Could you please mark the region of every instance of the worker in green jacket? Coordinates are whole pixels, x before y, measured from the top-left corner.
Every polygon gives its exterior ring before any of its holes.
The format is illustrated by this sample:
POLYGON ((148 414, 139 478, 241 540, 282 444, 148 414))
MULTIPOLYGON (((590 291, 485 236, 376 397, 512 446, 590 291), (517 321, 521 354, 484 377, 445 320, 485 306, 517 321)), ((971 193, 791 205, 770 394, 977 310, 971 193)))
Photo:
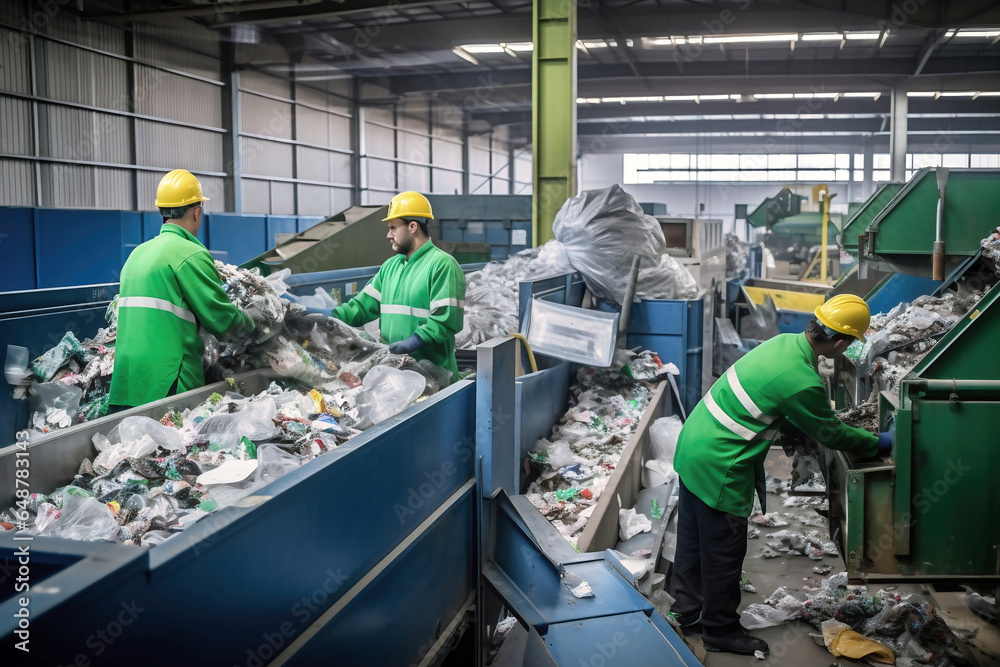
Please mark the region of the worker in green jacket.
POLYGON ((261 314, 253 308, 243 311, 228 299, 210 253, 196 237, 201 225, 204 204, 209 198, 204 196, 200 182, 188 171, 177 168, 163 177, 158 186, 155 203, 164 219, 159 235, 135 248, 129 256, 121 272, 118 306, 118 326, 109 402, 112 411, 143 404, 205 385, 202 356, 205 347, 199 333, 199 325, 218 338, 251 335, 261 314))
POLYGON ((357 296, 331 311, 311 308, 306 310, 330 315, 354 327, 359 327, 378 318, 381 337, 393 354, 408 354, 417 359, 425 359, 452 373, 453 380, 458 378, 455 350, 455 335, 463 329, 466 282, 462 268, 453 257, 435 246, 428 234, 428 221, 434 217, 430 203, 421 193, 407 191, 397 195, 390 201, 387 217, 382 220, 388 223, 387 237, 396 256, 384 262, 377 273, 357 296))
POLYGON ((747 634, 739 622, 741 567, 747 551, 747 519, 752 509, 755 488, 764 511, 764 481, 763 466, 770 444, 784 424, 790 424, 827 447, 867 457, 891 450, 892 431, 877 435, 843 424, 833 412, 817 369, 817 356, 832 358, 842 354, 854 339, 863 341, 871 318, 866 302, 854 295, 837 295, 816 309, 815 318, 803 334, 784 334, 768 340, 739 360, 717 381, 690 414, 679 435, 674 462, 680 483, 677 543, 671 586, 676 601, 672 610, 685 632, 702 633, 705 649, 751 655, 756 651, 768 652, 767 642, 747 634))

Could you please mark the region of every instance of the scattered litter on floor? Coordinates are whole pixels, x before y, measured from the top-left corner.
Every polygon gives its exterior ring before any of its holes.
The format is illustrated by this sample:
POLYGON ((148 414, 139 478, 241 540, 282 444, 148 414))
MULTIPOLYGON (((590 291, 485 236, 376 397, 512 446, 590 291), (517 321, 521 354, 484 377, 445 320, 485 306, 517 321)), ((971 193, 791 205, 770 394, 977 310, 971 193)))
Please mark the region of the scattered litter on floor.
POLYGON ((825 576, 829 574, 832 571, 833 567, 832 565, 818 565, 813 568, 813 572, 820 575, 825 576))
POLYGON ((823 632, 823 636, 812 635, 835 655, 856 658, 875 655, 886 664, 898 659, 898 664, 925 664, 944 667, 966 664, 955 639, 931 603, 918 594, 900 596, 893 587, 883 588, 870 597, 866 586, 848 586, 846 572, 841 572, 823 580, 818 589, 800 601, 784 587, 779 588, 763 603, 750 604, 742 614, 741 623, 747 630, 780 625, 799 617, 823 632))
POLYGON ((748 577, 746 572, 743 571, 741 579, 740 586, 741 590, 751 593, 757 593, 757 590, 748 577))
POLYGON ((791 496, 783 501, 784 507, 796 507, 808 509, 815 509, 821 511, 829 511, 829 503, 826 498, 817 496, 791 496))
POLYGON ((759 660, 766 660, 766 656, 764 652, 760 650, 756 650, 755 652, 754 650, 754 657, 759 660))
POLYGON ((780 527, 789 525, 787 521, 782 520, 777 514, 770 513, 766 514, 761 514, 760 512, 756 512, 749 517, 748 521, 753 524, 770 527, 780 527))
POLYGON ((752 527, 748 527, 747 536, 747 540, 753 539, 757 539, 760 534, 760 530, 756 528, 752 527))

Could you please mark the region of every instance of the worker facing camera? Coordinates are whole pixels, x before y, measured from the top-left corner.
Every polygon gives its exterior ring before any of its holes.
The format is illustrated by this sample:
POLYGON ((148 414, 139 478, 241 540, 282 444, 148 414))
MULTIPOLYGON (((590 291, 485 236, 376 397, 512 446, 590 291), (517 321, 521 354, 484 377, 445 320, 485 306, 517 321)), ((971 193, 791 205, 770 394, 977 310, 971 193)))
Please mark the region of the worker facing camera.
POLYGON ((871 316, 865 300, 853 295, 837 295, 816 309, 815 318, 802 334, 782 334, 765 342, 737 361, 712 387, 690 414, 679 435, 674 463, 679 479, 677 550, 670 588, 676 602, 672 610, 686 633, 701 633, 706 651, 752 655, 757 651, 768 652, 767 642, 748 634, 739 622, 740 582, 747 545, 747 518, 753 509, 755 490, 765 513, 764 462, 772 440, 787 423, 829 448, 870 457, 891 450, 892 432, 876 435, 840 422, 831 407, 817 367, 818 356, 833 358, 844 353, 855 339, 864 342, 871 316))
MULTIPOLYGON (((453 380, 459 378, 455 353, 455 335, 463 329, 466 282, 464 274, 456 259, 435 246, 429 235, 428 222, 434 218, 430 202, 421 193, 406 191, 392 198, 384 221, 388 226, 386 238, 397 255, 386 261, 366 287, 350 301, 334 309, 306 308, 307 312, 331 316, 357 328, 378 318, 382 341, 388 345, 391 354, 408 354, 419 360, 424 359, 451 372, 453 380)), ((293 302, 298 300, 292 295, 286 293, 285 298, 293 302)))

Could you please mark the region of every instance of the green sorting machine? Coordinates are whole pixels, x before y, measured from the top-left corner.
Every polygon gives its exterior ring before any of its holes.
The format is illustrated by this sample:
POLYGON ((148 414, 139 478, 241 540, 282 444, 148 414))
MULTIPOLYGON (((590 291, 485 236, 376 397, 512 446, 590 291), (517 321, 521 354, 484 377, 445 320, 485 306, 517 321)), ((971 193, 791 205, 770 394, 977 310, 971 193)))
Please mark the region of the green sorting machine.
MULTIPOLYGON (((889 184, 878 190, 845 226, 844 246, 857 239, 861 272, 871 265, 889 273, 864 297, 874 312, 887 312, 894 306, 924 294, 938 293, 961 286, 986 293, 949 333, 944 334, 900 382, 898 395, 882 390, 878 395, 880 429, 895 423, 894 449, 890 458, 864 459, 824 449, 823 466, 828 482, 831 536, 839 545, 851 579, 890 580, 991 580, 1000 585, 1000 456, 995 425, 1000 422, 1000 355, 995 348, 1000 336, 1000 286, 995 268, 981 252, 981 242, 1000 221, 992 210, 990 193, 1000 192, 1000 170, 951 170, 947 177, 941 226, 948 272, 944 281, 930 281, 934 243, 937 239, 938 178, 934 169, 922 169, 904 186, 889 184)), ((845 357, 836 360, 833 395, 850 396, 855 404, 868 399, 871 379, 861 367, 845 357)))
POLYGON ((1000 359, 995 346, 1000 337, 1000 285, 996 285, 955 327, 938 342, 901 383, 898 400, 889 392, 881 392, 879 409, 882 428, 894 419, 896 429, 893 456, 885 461, 856 460, 841 452, 827 451, 831 530, 843 553, 851 579, 990 579, 1000 583, 1000 488, 996 485, 1000 468, 1000 449, 997 445, 996 424, 1000 423, 1000 359))
MULTIPOLYGON (((428 195, 436 218, 429 223, 429 232, 436 245, 455 257, 460 264, 478 263, 506 257, 531 245, 531 197, 522 195, 428 195)), ((257 267, 264 276, 288 267, 295 274, 380 265, 393 254, 386 238, 386 225, 381 221, 387 214, 388 206, 355 206, 332 216, 303 232, 290 236, 263 254, 244 264, 245 268, 257 267)))
MULTIPOLYGON (((859 236, 859 255, 867 260, 868 266, 885 271, 895 271, 925 277, 932 277, 932 255, 937 237, 938 203, 940 199, 938 169, 925 168, 916 173, 872 220, 863 234, 859 236)), ((979 251, 981 240, 999 224, 995 199, 1000 191, 1000 170, 990 169, 948 170, 940 225, 945 257, 945 273, 951 272, 967 257, 979 251)))

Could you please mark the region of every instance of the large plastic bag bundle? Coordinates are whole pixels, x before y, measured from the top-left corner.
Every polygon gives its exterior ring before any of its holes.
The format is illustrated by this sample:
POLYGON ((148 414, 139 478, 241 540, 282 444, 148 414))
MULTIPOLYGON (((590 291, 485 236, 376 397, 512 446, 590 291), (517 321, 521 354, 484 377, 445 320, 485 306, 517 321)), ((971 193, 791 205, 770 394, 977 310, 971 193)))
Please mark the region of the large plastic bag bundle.
POLYGON ((210 439, 210 441, 226 449, 234 448, 244 436, 254 442, 264 442, 275 436, 274 420, 278 414, 274 397, 268 396, 261 399, 246 403, 244 408, 237 412, 219 412, 199 423, 198 433, 210 439))
POLYGON ((572 267, 582 274, 591 293, 600 299, 621 305, 627 286, 633 258, 638 255, 641 259, 640 268, 656 266, 665 252, 665 243, 662 231, 656 219, 645 214, 632 197, 617 184, 602 190, 586 191, 566 201, 556 216, 553 227, 556 239, 562 243, 572 267))
POLYGON ((656 265, 642 267, 639 273, 636 294, 636 299, 693 299, 698 297, 701 291, 690 272, 675 259, 668 254, 664 254, 656 265))
POLYGON ((51 522, 44 531, 44 535, 67 539, 93 541, 114 541, 120 528, 108 506, 92 497, 85 497, 78 492, 71 492, 72 486, 63 490, 62 508, 58 518, 51 522))

